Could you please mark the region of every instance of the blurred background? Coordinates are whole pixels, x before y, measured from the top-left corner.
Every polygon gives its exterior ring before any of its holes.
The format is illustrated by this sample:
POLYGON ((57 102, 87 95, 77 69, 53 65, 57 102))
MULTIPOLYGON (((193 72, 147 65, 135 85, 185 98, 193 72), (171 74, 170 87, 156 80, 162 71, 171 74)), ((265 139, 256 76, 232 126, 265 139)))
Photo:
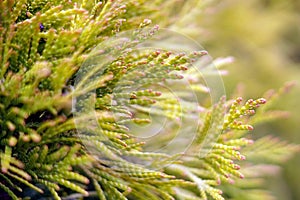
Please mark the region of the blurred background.
MULTIPOLYGON (((228 67, 229 74, 224 79, 227 95, 230 96, 239 84, 242 84, 244 91, 243 98, 257 98, 262 96, 268 89, 278 89, 283 86, 285 82, 293 81, 297 82, 296 86, 287 94, 280 99, 274 107, 291 112, 289 118, 277 120, 272 122, 255 127, 254 136, 272 134, 290 142, 296 143, 300 144, 300 25, 300 0, 250 0, 246 1, 240 0, 204 1, 192 0, 188 1, 180 0, 175 0, 164 4, 165 20, 159 19, 159 23, 164 26, 168 26, 193 38, 201 44, 210 54, 213 58, 232 56, 235 58, 235 62, 228 67), (165 24, 170 22, 170 17, 173 24, 165 24)), ((300 157, 298 153, 288 163, 284 163, 280 176, 273 177, 269 177, 269 186, 276 197, 281 200, 300 200, 300 157)))

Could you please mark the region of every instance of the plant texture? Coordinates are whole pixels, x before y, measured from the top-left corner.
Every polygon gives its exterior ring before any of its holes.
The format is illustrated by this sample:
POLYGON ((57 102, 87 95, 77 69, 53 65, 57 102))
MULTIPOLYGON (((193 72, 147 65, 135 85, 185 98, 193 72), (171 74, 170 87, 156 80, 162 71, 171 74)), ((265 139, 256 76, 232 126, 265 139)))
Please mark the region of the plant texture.
POLYGON ((264 98, 244 101, 240 97, 227 100, 219 93, 215 93, 213 85, 223 72, 221 68, 229 59, 219 59, 207 62, 207 52, 201 49, 189 51, 173 48, 146 48, 147 42, 159 34, 159 27, 152 24, 151 17, 155 21, 159 19, 159 9, 172 3, 156 1, 152 4, 142 0, 75 1, 8 0, 0 2, 0 138, 0 180, 1 198, 14 199, 90 199, 97 198, 102 200, 131 199, 257 199, 257 195, 265 199, 272 198, 270 194, 264 190, 263 177, 298 149, 299 147, 268 136, 254 140, 247 133, 253 129, 252 125, 277 118, 287 114, 281 111, 269 111, 267 107, 291 86, 287 85, 277 92, 268 92, 264 98), (147 142, 142 140, 145 129, 155 130, 146 126, 163 119, 167 121, 159 136, 147 142), (188 143, 184 143, 184 138, 189 138, 188 143))

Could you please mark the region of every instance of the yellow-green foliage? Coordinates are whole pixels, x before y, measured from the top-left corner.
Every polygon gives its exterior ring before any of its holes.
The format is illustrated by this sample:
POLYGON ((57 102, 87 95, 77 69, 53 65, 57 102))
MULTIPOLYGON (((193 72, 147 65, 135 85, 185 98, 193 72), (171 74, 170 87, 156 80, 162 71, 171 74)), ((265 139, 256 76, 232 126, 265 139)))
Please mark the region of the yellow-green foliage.
MULTIPOLYGON (((246 169, 260 166, 256 162, 264 163, 266 159, 274 165, 284 160, 297 150, 297 146, 281 142, 276 139, 262 138, 252 145, 253 141, 245 132, 254 129, 250 124, 269 119, 269 115, 257 108, 267 101, 262 98, 247 101, 242 106, 242 99, 227 100, 223 96, 215 105, 199 102, 203 109, 199 115, 201 119, 195 138, 189 149, 183 154, 170 154, 147 151, 144 142, 139 142, 132 133, 128 123, 144 124, 150 121, 147 114, 160 115, 172 120, 186 116, 191 105, 181 108, 174 98, 170 98, 168 92, 151 89, 138 88, 134 91, 124 92, 115 86, 153 84, 167 80, 179 80, 183 78, 179 73, 188 74, 191 63, 207 54, 204 50, 185 54, 181 52, 155 51, 148 50, 121 54, 114 60, 108 63, 104 72, 93 81, 87 80, 100 70, 94 65, 80 67, 95 47, 100 43, 123 31, 134 29, 138 40, 128 41, 128 47, 134 46, 142 42, 145 37, 152 37, 158 29, 149 19, 158 20, 160 16, 168 15, 173 16, 172 12, 163 14, 163 6, 171 6, 173 1, 156 1, 152 4, 144 0, 88 1, 5 0, 0 2, 0 163, 0 189, 2 196, 14 199, 26 198, 37 199, 77 199, 97 197, 102 200, 135 199, 241 199, 238 195, 243 194, 252 200, 259 194, 269 195, 263 190, 257 190, 263 186, 259 181, 263 174, 252 174, 246 169), (74 99, 83 99, 76 108, 85 109, 79 116, 72 112, 74 99), (75 74, 81 70, 83 75, 74 89, 75 74), (89 110, 92 97, 95 105, 93 112, 89 110), (147 115, 134 115, 132 108, 147 115), (91 122, 95 118, 99 128, 95 128, 91 122), (90 91, 96 91, 95 96, 88 96, 90 91), (155 104, 157 109, 149 109, 155 104), (243 174, 240 168, 244 169, 246 178, 243 174), (233 188, 240 192, 232 192, 233 188)), ((196 83, 190 88, 206 93, 208 92, 203 85, 196 83)), ((188 7, 187 4, 181 8, 183 14, 188 7)), ((155 143, 163 143, 164 137, 155 143)), ((180 11, 178 5, 172 5, 180 11)), ((171 131, 170 135, 176 134, 171 131)))
MULTIPOLYGON (((300 141, 299 132, 300 108, 297 106, 300 98, 300 87, 299 83, 300 71, 299 49, 300 45, 300 30, 299 25, 300 17, 299 13, 300 7, 300 1, 294 0, 252 0, 248 1, 232 0, 212 0, 210 5, 203 7, 200 2, 193 10, 189 9, 185 17, 178 20, 175 27, 178 31, 183 32, 191 36, 201 43, 213 56, 234 56, 235 61, 228 69, 230 76, 225 76, 226 90, 229 94, 236 89, 236 85, 241 82, 244 87, 238 87, 245 92, 242 95, 249 98, 254 97, 259 97, 262 93, 270 88, 276 88, 291 80, 296 80, 298 83, 289 95, 279 99, 275 106, 290 112, 290 118, 287 118, 280 122, 276 121, 264 124, 261 129, 276 136, 279 135, 290 140, 296 141, 300 141)), ((278 194, 280 193, 279 199, 300 199, 300 194, 297 183, 300 178, 299 173, 295 173, 300 162, 299 158, 295 157, 293 161, 285 167, 285 175, 275 184, 274 191, 278 194), (286 187, 289 192, 277 189, 283 182, 287 183, 286 187), (290 197, 286 197, 286 193, 291 193, 290 197)), ((270 177, 270 183, 275 181, 270 177)))

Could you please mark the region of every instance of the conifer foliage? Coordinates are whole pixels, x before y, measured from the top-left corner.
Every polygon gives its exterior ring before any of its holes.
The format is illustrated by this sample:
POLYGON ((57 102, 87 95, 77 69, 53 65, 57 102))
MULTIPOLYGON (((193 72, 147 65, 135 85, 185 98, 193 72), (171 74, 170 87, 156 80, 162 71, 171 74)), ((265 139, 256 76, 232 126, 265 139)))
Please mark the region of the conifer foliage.
POLYGON ((271 198, 261 181, 266 171, 256 169, 270 169, 292 155, 299 147, 269 136, 254 141, 247 133, 253 129, 252 125, 286 115, 281 111, 269 111, 267 101, 271 103, 288 89, 290 85, 285 86, 277 93, 268 93, 265 98, 245 101, 240 98, 226 100, 225 96, 218 96, 218 101, 208 101, 212 89, 206 85, 200 76, 219 77, 221 64, 226 63, 228 59, 204 62, 207 52, 202 50, 188 52, 165 49, 141 48, 136 52, 136 47, 157 34, 160 28, 149 19, 157 20, 162 6, 171 3, 167 1, 156 1, 152 4, 143 0, 108 0, 104 1, 66 0, 5 0, 0 2, 0 185, 0 199, 92 199, 97 198, 102 200, 133 199, 187 199, 255 199, 256 195, 264 195, 265 199, 271 198), (135 131, 135 125, 142 126, 152 123, 156 115, 158 119, 167 119, 169 123, 162 134, 153 141, 142 141, 135 131), (187 149, 181 152, 175 150, 180 146, 169 145, 168 151, 156 151, 177 137, 178 129, 183 130, 187 137, 193 138, 187 149), (109 46, 107 41, 124 32, 131 39, 109 46), (197 118, 196 130, 185 129, 192 120, 191 116, 197 118), (192 101, 188 95, 192 92, 197 96, 198 101, 192 101), (200 62, 202 66, 198 74, 195 68, 200 62), (189 87, 183 83, 188 79, 189 87), (177 97, 172 96, 175 89, 177 97))

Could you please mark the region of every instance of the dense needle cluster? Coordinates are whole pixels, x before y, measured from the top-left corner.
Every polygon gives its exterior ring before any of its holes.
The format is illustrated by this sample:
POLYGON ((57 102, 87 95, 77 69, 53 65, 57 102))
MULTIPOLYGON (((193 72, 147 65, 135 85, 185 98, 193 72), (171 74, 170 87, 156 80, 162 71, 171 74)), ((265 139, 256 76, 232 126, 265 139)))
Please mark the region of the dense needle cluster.
MULTIPOLYGON (((276 164, 297 150, 297 146, 274 140, 261 139, 256 143, 245 135, 245 131, 252 130, 250 115, 254 115, 260 105, 266 103, 266 99, 248 100, 243 106, 241 97, 234 100, 227 100, 223 97, 214 105, 207 103, 210 90, 200 78, 207 73, 215 76, 218 72, 204 70, 200 73, 196 74, 192 65, 208 53, 205 51, 186 52, 152 49, 133 49, 139 44, 157 34, 159 27, 151 24, 151 16, 156 19, 160 1, 152 5, 142 0, 91 1, 77 0, 71 1, 21 0, 0 1, 0 177, 0 197, 15 199, 25 198, 38 199, 91 199, 96 197, 102 200, 131 199, 213 199, 236 198, 230 187, 246 190, 238 184, 241 178, 245 178, 244 186, 248 181, 240 169, 251 164, 256 159, 270 158, 276 164), (175 135, 182 119, 187 119, 191 113, 200 118, 191 146, 183 153, 156 152, 149 150, 156 145, 163 144, 175 135), (144 125, 152 122, 150 116, 163 116, 170 121, 170 125, 164 134, 154 144, 139 140, 138 134, 132 132, 132 124, 144 125), (92 50, 99 44, 129 29, 135 29, 131 33, 136 39, 130 40, 117 50, 118 54, 113 60, 106 60, 105 68, 98 64, 102 62, 104 52, 92 50), (203 94, 196 106, 197 110, 190 110, 195 107, 195 102, 188 101, 190 92, 203 94), (164 90, 159 85, 178 87, 177 97, 172 96, 172 91, 164 90), (180 80, 187 80, 191 87, 180 84, 180 80), (272 144, 273 150, 268 151, 267 144, 272 144), (245 162, 245 155, 252 158, 245 162)), ((263 121, 265 112, 259 110, 252 122, 263 121)), ((249 190, 249 195, 256 192, 252 185, 249 190)), ((254 183, 254 188, 262 186, 254 183)))

